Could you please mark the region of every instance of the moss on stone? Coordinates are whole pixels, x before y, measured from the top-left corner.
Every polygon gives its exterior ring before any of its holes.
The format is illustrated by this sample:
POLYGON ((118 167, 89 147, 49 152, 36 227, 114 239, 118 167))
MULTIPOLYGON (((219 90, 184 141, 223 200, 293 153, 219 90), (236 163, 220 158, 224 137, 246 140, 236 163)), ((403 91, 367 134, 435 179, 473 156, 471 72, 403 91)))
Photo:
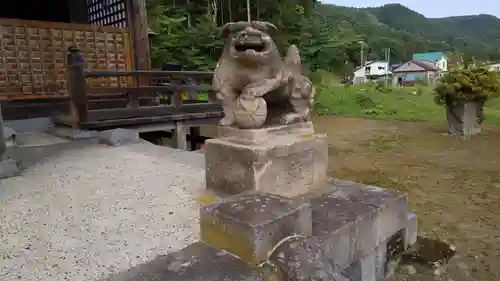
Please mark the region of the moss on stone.
POLYGON ((200 218, 201 241, 202 240, 220 249, 225 250, 236 255, 243 260, 253 265, 258 265, 263 261, 258 261, 248 239, 243 235, 234 230, 234 228, 225 224, 220 220, 216 219, 206 219, 200 218))

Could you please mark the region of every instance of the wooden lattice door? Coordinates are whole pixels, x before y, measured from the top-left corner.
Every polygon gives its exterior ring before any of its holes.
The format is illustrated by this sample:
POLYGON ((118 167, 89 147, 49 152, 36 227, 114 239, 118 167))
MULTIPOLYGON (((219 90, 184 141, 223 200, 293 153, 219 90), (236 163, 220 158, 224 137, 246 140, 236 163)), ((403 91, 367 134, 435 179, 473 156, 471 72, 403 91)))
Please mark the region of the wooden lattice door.
MULTIPOLYGON (((86 68, 90 70, 132 70, 132 63, 130 41, 128 28, 127 14, 125 0, 86 0, 88 16, 88 20, 91 25, 108 26, 126 30, 126 38, 123 38, 122 42, 126 44, 126 63, 124 68, 119 64, 121 59, 112 59, 116 64, 110 64, 103 69, 102 67, 96 67, 102 59, 99 56, 95 57, 92 54, 86 57, 86 68)), ((111 78, 91 79, 87 82, 90 84, 104 85, 117 84, 115 83, 122 84, 121 79, 125 84, 130 83, 129 79, 123 78, 119 79, 115 77, 109 77, 111 78)), ((93 47, 107 53, 109 51, 117 47, 112 42, 118 38, 116 33, 115 35, 106 34, 107 38, 103 45, 95 44, 93 47)), ((108 57, 106 54, 104 57, 108 57)))
POLYGON ((87 0, 87 6, 89 21, 90 24, 106 26, 110 26, 123 28, 127 28, 127 14, 126 9, 125 0, 87 0))

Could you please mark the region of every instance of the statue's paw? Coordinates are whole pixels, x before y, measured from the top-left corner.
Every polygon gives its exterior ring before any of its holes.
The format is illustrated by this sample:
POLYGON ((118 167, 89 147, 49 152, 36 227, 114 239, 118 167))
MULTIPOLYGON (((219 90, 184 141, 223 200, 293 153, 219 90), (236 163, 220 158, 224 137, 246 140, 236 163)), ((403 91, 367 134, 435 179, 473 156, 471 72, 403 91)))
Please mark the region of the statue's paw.
POLYGON ((288 113, 290 114, 285 114, 280 120, 281 124, 287 125, 292 123, 300 121, 300 115, 299 115, 295 113, 288 113))
POLYGON ((223 127, 227 127, 232 125, 234 124, 234 120, 233 118, 229 118, 225 117, 220 120, 219 125, 223 127))

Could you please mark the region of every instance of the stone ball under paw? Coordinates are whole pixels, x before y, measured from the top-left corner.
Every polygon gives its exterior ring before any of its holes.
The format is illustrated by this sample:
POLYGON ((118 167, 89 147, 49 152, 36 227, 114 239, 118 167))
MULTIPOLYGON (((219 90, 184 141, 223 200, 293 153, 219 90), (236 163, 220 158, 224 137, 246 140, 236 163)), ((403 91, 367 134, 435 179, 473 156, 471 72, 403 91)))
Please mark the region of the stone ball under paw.
POLYGON ((262 126, 266 120, 267 116, 267 104, 263 98, 259 98, 248 100, 238 98, 236 102, 236 107, 234 112, 235 124, 238 127, 242 129, 254 129, 258 128, 262 126))

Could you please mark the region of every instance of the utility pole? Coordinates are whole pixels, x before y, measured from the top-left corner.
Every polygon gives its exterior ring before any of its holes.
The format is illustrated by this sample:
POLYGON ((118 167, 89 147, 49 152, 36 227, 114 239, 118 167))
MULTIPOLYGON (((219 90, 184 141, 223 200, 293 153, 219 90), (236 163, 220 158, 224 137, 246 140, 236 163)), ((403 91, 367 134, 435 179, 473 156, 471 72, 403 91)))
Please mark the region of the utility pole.
POLYGON ((359 41, 360 46, 361 44, 360 55, 360 67, 363 67, 364 63, 364 41, 359 41))
POLYGON ((247 9, 247 18, 248 22, 251 22, 251 11, 250 0, 248 0, 246 1, 247 9))
POLYGON ((385 86, 387 86, 388 82, 388 74, 390 63, 390 48, 384 48, 385 61, 387 62, 387 66, 385 70, 385 86))

